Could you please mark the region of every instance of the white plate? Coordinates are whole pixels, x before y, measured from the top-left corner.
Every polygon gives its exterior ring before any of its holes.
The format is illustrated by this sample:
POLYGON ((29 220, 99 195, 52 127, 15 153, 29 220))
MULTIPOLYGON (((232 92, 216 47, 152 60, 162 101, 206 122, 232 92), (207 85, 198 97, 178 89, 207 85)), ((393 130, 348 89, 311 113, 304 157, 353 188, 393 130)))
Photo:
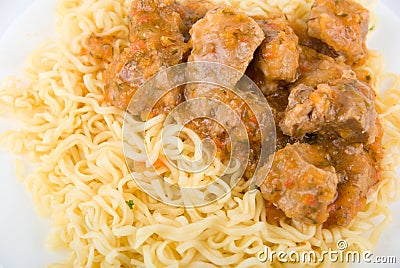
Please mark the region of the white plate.
MULTIPOLYGON (((44 244, 49 226, 49 222, 38 217, 35 212, 29 194, 15 178, 15 167, 12 155, 1 149, 0 154, 0 170, 2 174, 0 182, 0 268, 29 267, 43 267, 50 262, 62 259, 62 255, 45 249, 44 244)), ((53 33, 55 0, 0 0, 0 45, 0 81, 8 74, 19 74, 21 69, 25 66, 26 58, 30 51, 53 33)), ((386 59, 386 70, 400 74, 400 9, 400 0, 382 0, 376 10, 379 19, 379 23, 369 40, 369 48, 382 51, 386 59)), ((400 266, 400 201, 391 206, 393 214, 393 222, 384 232, 375 251, 375 255, 386 256, 397 256, 397 265, 373 265, 373 267, 382 267, 387 268, 400 266)), ((7 121, 0 119, 0 132, 9 126, 7 121)))

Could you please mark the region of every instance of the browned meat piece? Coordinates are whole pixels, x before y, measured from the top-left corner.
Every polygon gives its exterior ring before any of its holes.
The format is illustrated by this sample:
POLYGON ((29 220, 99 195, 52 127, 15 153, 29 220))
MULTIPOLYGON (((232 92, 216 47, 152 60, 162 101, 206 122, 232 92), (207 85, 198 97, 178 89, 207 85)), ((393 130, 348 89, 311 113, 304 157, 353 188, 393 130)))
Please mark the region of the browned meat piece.
POLYGON ((299 66, 299 55, 298 38, 288 23, 285 18, 279 17, 260 20, 262 19, 258 19, 256 21, 260 26, 266 36, 259 49, 254 60, 256 66, 264 75, 266 80, 270 82, 279 81, 294 82, 297 77, 297 69, 299 66))
POLYGON ((207 12, 215 7, 215 4, 207 0, 200 1, 196 0, 181 0, 179 1, 175 1, 175 6, 176 10, 181 16, 184 27, 183 32, 186 40, 190 39, 189 31, 192 27, 197 21, 205 16, 207 12))
MULTIPOLYGON (((208 12, 205 17, 194 24, 191 30, 191 41, 193 48, 188 62, 203 61, 207 61, 220 63, 233 68, 238 71, 225 74, 221 73, 213 68, 208 69, 206 65, 195 70, 192 69, 188 70, 198 75, 204 75, 204 79, 214 76, 217 80, 221 80, 221 77, 226 78, 225 84, 234 86, 245 71, 249 63, 252 59, 254 51, 261 43, 264 38, 263 32, 254 20, 230 6, 224 6, 208 12)), ((193 84, 195 85, 187 85, 185 91, 185 98, 190 99, 202 97, 219 100, 227 104, 241 115, 244 110, 244 102, 230 91, 216 86, 193 84)), ((215 132, 218 133, 222 130, 216 126, 215 132)), ((194 107, 194 109, 205 110, 200 107, 194 107)), ((230 119, 226 121, 232 122, 230 119)))
POLYGON ((278 150, 283 148, 289 143, 293 143, 292 139, 288 136, 283 134, 279 127, 279 123, 284 115, 285 110, 287 106, 289 93, 290 93, 287 88, 279 83, 268 81, 265 76, 255 65, 254 60, 247 69, 246 74, 259 88, 263 93, 266 98, 274 118, 276 129, 276 149, 278 150))
MULTIPOLYGON (((230 67, 237 71, 231 72, 227 72, 204 65, 203 67, 188 68, 187 75, 195 74, 200 79, 205 79, 213 81, 222 81, 226 85, 233 88, 242 76, 253 57, 254 52, 264 39, 264 35, 262 30, 254 20, 230 6, 224 6, 209 11, 204 18, 196 22, 190 31, 193 48, 188 62, 207 61, 220 63, 230 67)), ((223 102, 236 112, 237 117, 229 116, 219 110, 214 111, 206 100, 202 104, 191 107, 187 110, 202 111, 206 114, 215 114, 221 117, 218 125, 215 121, 207 120, 201 120, 191 126, 198 133, 202 136, 206 136, 212 138, 219 145, 224 146, 228 143, 226 132, 221 125, 233 130, 240 123, 238 119, 239 117, 244 122, 251 142, 255 141, 260 139, 259 127, 253 113, 240 97, 236 95, 230 90, 217 86, 202 84, 192 84, 186 86, 185 93, 186 99, 207 98, 223 102)), ((258 158, 257 148, 253 147, 251 154, 251 158, 258 158)), ((257 161, 250 160, 251 164, 255 168, 257 161)), ((224 147, 223 150, 230 150, 224 147)), ((254 110, 258 107, 252 107, 254 110)))
POLYGON ((354 78, 342 78, 327 84, 319 84, 316 89, 311 87, 301 84, 294 88, 289 95, 289 103, 284 118, 279 124, 284 134, 294 137, 304 137, 304 135, 312 133, 324 134, 335 133, 344 139, 349 142, 363 142, 370 143, 374 142, 377 132, 376 124, 377 114, 374 104, 374 94, 371 88, 366 84, 359 81, 354 78))
POLYGON ((303 83, 309 86, 315 87, 319 84, 324 83, 341 78, 345 72, 351 71, 350 67, 342 63, 337 62, 332 58, 323 54, 318 53, 313 49, 303 46, 301 46, 302 52, 300 55, 299 66, 300 76, 297 84, 303 83))
POLYGON ((295 18, 291 20, 290 19, 289 24, 290 26, 298 37, 299 41, 299 45, 302 46, 316 50, 319 53, 326 55, 330 57, 335 58, 339 56, 334 49, 329 46, 325 43, 318 39, 309 36, 308 31, 307 23, 302 20, 295 18))
MULTIPOLYGON (((260 44, 264 38, 263 32, 254 20, 230 6, 225 6, 208 12, 206 16, 193 25, 191 30, 193 49, 189 58, 189 62, 200 61, 207 61, 220 63, 233 68, 239 72, 231 73, 234 77, 227 75, 226 80, 228 85, 234 86, 241 77, 253 57, 253 53, 260 44)), ((187 85, 185 92, 185 98, 190 99, 201 97, 207 97, 217 99, 232 106, 233 105, 240 109, 245 104, 239 98, 235 96, 229 91, 215 86, 201 85, 187 85)), ((206 74, 205 79, 208 76, 220 77, 225 75, 218 70, 208 69, 205 65, 204 69, 196 70, 196 74, 206 74)))
MULTIPOLYGON (((132 96, 141 85, 161 69, 180 63, 186 48, 183 35, 181 33, 182 23, 179 14, 172 9, 174 4, 172 0, 134 0, 132 3, 129 16, 130 22, 130 46, 124 50, 122 54, 113 62, 109 66, 103 75, 103 80, 105 87, 105 93, 106 101, 121 109, 126 109, 132 96)), ((168 93, 167 95, 173 94, 167 97, 164 102, 160 102, 160 106, 164 106, 174 105, 180 98, 179 89, 168 93)))
POLYGON ((337 139, 330 141, 324 141, 324 144, 329 153, 332 157, 334 166, 337 172, 341 175, 342 179, 338 186, 338 195, 336 200, 329 208, 329 218, 324 224, 325 227, 329 227, 334 225, 347 226, 360 210, 364 208, 369 193, 379 181, 379 168, 374 162, 370 154, 367 152, 362 144, 357 144, 347 145, 342 141, 337 139))
MULTIPOLYGON (((243 74, 253 57, 254 52, 261 43, 264 38, 263 32, 255 21, 241 12, 230 6, 225 6, 209 11, 204 18, 195 23, 190 31, 193 48, 188 61, 208 61, 221 63, 233 68, 243 74)), ((240 78, 239 76, 237 80, 232 82, 233 86, 240 78)))
MULTIPOLYGON (((282 90, 286 90, 286 87, 288 83, 284 81, 277 81, 267 80, 264 74, 256 65, 256 63, 255 58, 249 65, 249 66, 246 70, 246 74, 258 87, 266 98, 270 95, 274 94, 278 91, 282 90)), ((255 53, 256 56, 258 51, 258 49, 255 53)))
POLYGON ((283 133, 279 127, 279 123, 284 116, 286 107, 287 107, 289 91, 286 89, 279 89, 274 92, 271 92, 266 98, 273 114, 276 128, 276 150, 282 149, 289 143, 294 143, 293 139, 289 136, 283 134, 283 133))
POLYGON ((369 12, 359 4, 352 0, 315 0, 314 4, 311 11, 310 18, 308 22, 308 34, 312 37, 319 39, 327 44, 335 50, 338 54, 345 56, 347 63, 352 64, 366 59, 367 55, 367 51, 365 43, 368 31, 369 17, 369 12))
POLYGON ((335 169, 328 163, 329 155, 324 151, 322 147, 317 145, 301 144, 297 143, 292 145, 288 145, 283 149, 276 152, 274 158, 271 168, 266 178, 260 187, 260 189, 265 199, 273 203, 284 212, 287 217, 302 221, 311 224, 319 224, 325 222, 328 217, 328 205, 333 202, 336 194, 336 189, 339 179, 335 172, 335 169))

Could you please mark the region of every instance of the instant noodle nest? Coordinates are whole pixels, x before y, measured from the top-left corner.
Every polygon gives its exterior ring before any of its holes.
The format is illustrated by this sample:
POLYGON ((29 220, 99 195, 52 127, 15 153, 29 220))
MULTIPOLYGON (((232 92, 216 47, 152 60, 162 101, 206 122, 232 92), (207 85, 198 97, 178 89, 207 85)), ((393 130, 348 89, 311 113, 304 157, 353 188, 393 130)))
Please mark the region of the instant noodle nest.
MULTIPOLYGON (((265 245, 276 251, 305 251, 314 250, 318 254, 330 248, 336 249, 336 242, 341 239, 347 240, 350 250, 371 250, 377 242, 379 235, 388 223, 391 215, 386 205, 397 198, 397 181, 394 169, 400 161, 397 151, 400 146, 400 77, 382 73, 382 62, 380 54, 372 51, 368 62, 364 67, 373 74, 375 90, 386 93, 377 98, 377 106, 385 132, 384 137, 385 156, 383 160, 383 179, 375 194, 371 196, 366 207, 348 227, 335 227, 328 230, 294 221, 281 221, 279 227, 267 223, 263 199, 260 192, 248 193, 244 185, 240 184, 228 195, 212 204, 194 209, 172 207, 154 200, 140 190, 130 176, 125 164, 121 142, 122 134, 123 112, 115 108, 102 105, 102 66, 88 64, 87 56, 79 55, 89 34, 94 33, 99 36, 113 35, 119 38, 113 49, 117 53, 127 46, 128 25, 127 16, 130 0, 104 0, 94 1, 62 0, 57 7, 58 20, 57 27, 60 38, 49 41, 34 51, 29 61, 28 74, 31 84, 26 88, 19 86, 16 79, 10 78, 4 84, 0 99, 2 109, 12 112, 21 123, 21 129, 8 131, 2 135, 2 141, 16 154, 27 154, 30 162, 35 163, 35 171, 23 177, 23 182, 32 193, 33 202, 41 215, 50 217, 52 225, 47 245, 53 248, 69 248, 70 254, 62 266, 84 267, 177 266, 199 266, 266 267, 257 258, 257 254, 265 245), (383 216, 380 222, 376 223, 376 216, 383 216)), ((232 1, 227 2, 250 14, 257 14, 283 12, 305 19, 313 2, 308 0, 262 1, 232 1)), ((327 258, 323 264, 330 265, 327 258)))

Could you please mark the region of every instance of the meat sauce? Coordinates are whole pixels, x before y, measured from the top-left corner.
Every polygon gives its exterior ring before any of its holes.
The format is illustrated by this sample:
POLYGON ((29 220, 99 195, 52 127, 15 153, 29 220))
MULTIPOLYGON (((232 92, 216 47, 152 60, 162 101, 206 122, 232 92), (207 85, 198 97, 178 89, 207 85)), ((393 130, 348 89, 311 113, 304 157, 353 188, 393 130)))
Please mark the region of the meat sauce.
MULTIPOLYGON (((274 117, 277 136, 277 147, 271 170, 262 175, 266 177, 259 187, 265 201, 268 222, 278 225, 282 218, 289 218, 311 224, 322 224, 328 228, 335 225, 347 226, 361 209, 365 206, 368 195, 373 192, 380 180, 380 164, 382 156, 382 131, 376 111, 374 90, 369 83, 373 78, 365 71, 353 71, 354 66, 362 65, 367 59, 368 53, 365 45, 369 16, 368 11, 352 0, 316 0, 311 8, 309 20, 305 22, 289 21, 283 16, 252 18, 230 6, 214 6, 211 2, 194 0, 175 2, 168 0, 133 0, 129 16, 130 26, 129 46, 119 55, 112 55, 112 39, 92 37, 88 40, 90 56, 109 65, 103 75, 105 98, 108 103, 124 110, 137 88, 158 71, 185 61, 212 61, 227 65, 250 77, 259 87, 267 99, 274 117)), ((172 90, 161 99, 152 115, 167 113, 180 102, 199 97, 213 98, 225 103, 233 109, 245 123, 250 139, 251 153, 245 179, 252 178, 260 152, 259 127, 250 108, 239 97, 216 86, 191 85, 172 90)), ((201 137, 213 139, 219 151, 219 157, 224 158, 229 152, 229 139, 223 129, 215 122, 209 119, 197 119, 186 125, 198 133, 201 137)), ((236 77, 232 81, 233 85, 242 77, 236 77)), ((204 109, 207 107, 191 107, 195 109, 204 109)))

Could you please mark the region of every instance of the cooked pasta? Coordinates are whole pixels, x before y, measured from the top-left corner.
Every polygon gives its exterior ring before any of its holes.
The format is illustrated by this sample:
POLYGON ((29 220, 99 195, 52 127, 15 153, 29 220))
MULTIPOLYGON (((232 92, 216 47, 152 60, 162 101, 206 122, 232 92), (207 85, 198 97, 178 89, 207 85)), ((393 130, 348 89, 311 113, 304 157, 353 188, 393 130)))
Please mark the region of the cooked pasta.
MULTIPOLYGON (((341 239, 347 240, 350 250, 371 250, 378 241, 379 236, 391 219, 387 204, 397 199, 399 194, 395 168, 399 164, 400 132, 400 77, 392 74, 385 74, 382 68, 382 59, 378 52, 371 52, 367 64, 363 67, 373 74, 373 84, 378 94, 377 105, 384 131, 384 152, 382 179, 375 194, 371 195, 365 208, 360 212, 348 227, 335 227, 328 229, 282 218, 279 227, 266 222, 266 209, 260 191, 247 192, 249 182, 241 181, 232 190, 215 202, 194 208, 171 206, 152 198, 141 189, 132 178, 124 157, 122 140, 123 134, 124 113, 119 109, 105 105, 103 95, 102 72, 106 66, 97 64, 84 52, 87 38, 93 33, 97 36, 115 36, 114 50, 117 54, 127 46, 128 26, 127 16, 130 0, 61 0, 57 7, 59 37, 50 40, 35 50, 29 59, 27 74, 31 84, 27 87, 21 86, 16 78, 9 78, 3 84, 0 96, 1 108, 17 118, 21 125, 20 129, 7 131, 1 135, 2 144, 18 155, 25 155, 34 166, 33 172, 23 176, 23 182, 32 194, 32 199, 40 215, 51 219, 52 224, 48 240, 48 246, 55 249, 69 249, 69 255, 63 263, 49 265, 56 267, 186 267, 266 267, 256 256, 267 245, 273 250, 296 251, 300 252, 314 250, 320 256, 321 252, 329 248, 336 249, 336 242, 341 239)), ((230 4, 250 14, 268 14, 284 12, 303 19, 308 16, 312 0, 252 0, 242 1, 221 1, 230 4)), ((226 166, 216 158, 210 168, 190 182, 195 183, 212 181, 226 166)), ((158 120, 146 135, 158 136, 164 118, 160 116, 152 119, 158 120)), ((173 168, 166 165, 159 168, 172 169, 171 182, 186 184, 188 180, 175 176, 173 168)), ((148 143, 153 163, 158 158, 162 150, 154 150, 155 143, 148 143)), ((322 263, 309 263, 308 266, 342 266, 327 259, 322 263)), ((291 265, 275 261, 272 265, 283 268, 291 265)), ((139 153, 131 152, 128 158, 133 159, 142 157, 139 153)), ((186 133, 192 140, 199 138, 188 129, 186 133)), ((189 144, 186 149, 194 153, 194 147, 189 144)))

